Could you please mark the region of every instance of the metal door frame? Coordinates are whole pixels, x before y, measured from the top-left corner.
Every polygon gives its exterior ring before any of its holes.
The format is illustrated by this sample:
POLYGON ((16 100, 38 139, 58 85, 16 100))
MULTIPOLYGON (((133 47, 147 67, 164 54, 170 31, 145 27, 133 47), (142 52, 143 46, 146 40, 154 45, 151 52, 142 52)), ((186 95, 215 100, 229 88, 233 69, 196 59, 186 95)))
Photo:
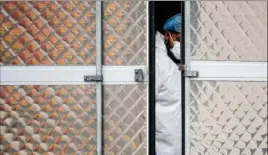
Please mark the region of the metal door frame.
POLYGON ((147 114, 148 121, 147 126, 147 132, 148 130, 147 137, 147 155, 155 155, 155 106, 155 19, 154 14, 155 16, 154 9, 154 1, 149 1, 151 2, 147 2, 147 22, 148 28, 147 33, 148 31, 147 39, 148 39, 147 43, 148 51, 149 55, 147 57, 149 66, 149 70, 148 79, 149 79, 147 87, 150 90, 146 91, 148 92, 148 100, 149 100, 147 104, 148 109, 147 114), (149 110, 150 107, 150 112, 149 110))

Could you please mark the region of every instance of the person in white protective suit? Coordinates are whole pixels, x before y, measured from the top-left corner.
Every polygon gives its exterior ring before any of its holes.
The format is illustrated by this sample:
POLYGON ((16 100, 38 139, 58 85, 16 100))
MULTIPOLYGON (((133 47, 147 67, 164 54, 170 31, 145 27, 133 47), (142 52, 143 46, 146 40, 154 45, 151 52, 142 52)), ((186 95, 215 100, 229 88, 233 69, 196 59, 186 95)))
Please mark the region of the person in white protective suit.
POLYGON ((181 155, 181 73, 178 66, 171 59, 168 55, 168 51, 172 53, 176 59, 180 59, 180 45, 181 19, 181 14, 176 14, 176 15, 167 20, 164 25, 165 35, 163 35, 159 32, 156 33, 155 41, 156 61, 155 69, 156 75, 156 122, 156 155, 181 155))

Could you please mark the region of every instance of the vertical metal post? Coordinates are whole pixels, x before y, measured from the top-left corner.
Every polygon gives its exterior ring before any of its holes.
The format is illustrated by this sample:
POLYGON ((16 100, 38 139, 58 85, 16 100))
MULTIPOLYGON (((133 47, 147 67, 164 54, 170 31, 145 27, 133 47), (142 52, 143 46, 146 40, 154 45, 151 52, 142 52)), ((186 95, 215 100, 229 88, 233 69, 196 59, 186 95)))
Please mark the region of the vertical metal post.
POLYGON ((154 11, 155 2, 150 0, 149 5, 149 40, 149 82, 148 80, 149 86, 149 110, 149 135, 149 155, 154 155, 156 154, 155 145, 155 9, 154 11))
MULTIPOLYGON (((102 33, 103 31, 102 26, 103 28, 102 21, 102 1, 96 1, 96 73, 97 77, 98 75, 102 76, 102 52, 103 42, 102 38, 103 34, 102 33)), ((103 108, 102 103, 103 105, 102 94, 103 90, 102 89, 102 81, 96 83, 96 87, 97 91, 96 93, 97 109, 97 155, 102 155, 103 153, 103 108)))
MULTIPOLYGON (((190 49, 191 36, 190 31, 191 27, 190 22, 190 7, 191 1, 185 1, 184 4, 184 28, 185 36, 184 34, 185 56, 185 60, 184 62, 188 70, 189 68, 190 70, 190 62, 191 58, 190 49)), ((185 106, 185 146, 185 155, 190 155, 190 79, 187 77, 185 77, 185 90, 184 88, 185 106)))
MULTIPOLYGON (((185 102, 185 81, 186 77, 183 76, 183 75, 185 71, 182 71, 181 74, 181 150, 180 154, 185 155, 185 102)), ((181 64, 184 65, 185 65, 185 26, 184 24, 182 25, 181 36, 182 36, 181 43, 181 64)), ((181 2, 181 7, 182 19, 182 23, 186 22, 185 21, 185 15, 184 6, 184 2, 181 2)))
MULTIPOLYGON (((147 129, 146 134, 147 134, 146 139, 147 144, 146 145, 146 155, 149 155, 149 148, 150 144, 149 141, 150 137, 149 132, 150 127, 149 129, 150 122, 149 118, 150 108, 150 101, 149 103, 150 94, 149 89, 150 85, 148 81, 146 85, 147 87, 147 101, 146 105, 147 113, 146 131, 147 129)), ((150 40, 149 35, 150 27, 149 22, 150 18, 149 7, 149 1, 146 1, 146 30, 147 28, 146 33, 146 41, 147 53, 146 51, 147 55, 146 54, 147 58, 147 62, 146 65, 149 69, 148 71, 150 70, 149 66, 150 60, 149 61, 150 57, 149 55, 150 51, 149 53, 150 40)), ((148 74, 149 76, 149 71, 148 74)))

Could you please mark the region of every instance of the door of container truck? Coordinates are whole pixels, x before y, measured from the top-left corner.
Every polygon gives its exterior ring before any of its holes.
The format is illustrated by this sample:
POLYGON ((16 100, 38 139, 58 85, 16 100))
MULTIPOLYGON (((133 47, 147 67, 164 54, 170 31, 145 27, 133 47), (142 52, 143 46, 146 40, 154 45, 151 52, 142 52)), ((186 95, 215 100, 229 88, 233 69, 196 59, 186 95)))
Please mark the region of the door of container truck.
MULTIPOLYGON (((66 2, 48 1, 50 2, 1 2, 1 61, 1 153, 13 154, 18 153, 95 154, 99 153, 112 154, 146 154, 148 112, 148 87, 146 79, 148 52, 147 29, 148 23, 147 2, 128 2, 120 1, 99 3, 88 1, 66 2), (144 76, 143 81, 140 75, 141 70, 144 76)), ((186 68, 184 86, 185 99, 183 103, 185 107, 185 154, 259 154, 267 154, 267 35, 267 2, 255 2, 185 2, 184 12, 185 32, 185 61, 186 68)))
POLYGON ((185 46, 186 64, 188 71, 185 72, 186 79, 185 84, 185 114, 186 154, 193 155, 203 154, 204 155, 267 155, 267 2, 263 1, 201 1, 185 2, 185 46), (197 72, 200 72, 197 78, 197 72))
POLYGON ((0 53, 1 75, 0 97, 1 105, 1 154, 93 154, 107 154, 111 155, 128 154, 146 154, 147 132, 147 59, 148 50, 147 45, 147 2, 139 1, 111 1, 107 2, 93 1, 1 1, 0 5, 1 49, 0 53))

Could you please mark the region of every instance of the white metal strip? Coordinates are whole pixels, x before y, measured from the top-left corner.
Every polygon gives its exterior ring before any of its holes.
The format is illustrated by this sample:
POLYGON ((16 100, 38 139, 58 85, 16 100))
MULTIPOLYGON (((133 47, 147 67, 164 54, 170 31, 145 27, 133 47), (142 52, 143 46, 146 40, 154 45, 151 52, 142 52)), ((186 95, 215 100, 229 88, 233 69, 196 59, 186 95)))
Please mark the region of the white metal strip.
MULTIPOLYGON (((190 143, 191 137, 190 130, 191 132, 190 125, 190 80, 189 78, 185 78, 185 100, 185 122, 184 127, 185 125, 185 155, 190 155, 190 143)), ((184 36, 185 42, 185 65, 190 67, 191 69, 191 55, 190 46, 191 38, 190 33, 191 35, 190 29, 191 31, 191 23, 190 25, 191 18, 190 20, 191 14, 190 16, 191 5, 190 7, 191 2, 189 1, 185 1, 184 4, 185 4, 184 8, 185 12, 185 19, 184 23, 185 29, 185 38, 184 36)))
MULTIPOLYGON (((84 81, 84 75, 96 75, 96 66, 1 66, 0 77, 1 85, 72 85, 89 84, 84 81)), ((103 66, 103 84, 107 85, 124 84, 138 84, 135 82, 134 73, 135 69, 143 69, 145 77, 145 82, 142 84, 146 84, 147 80, 147 66, 103 66)))
POLYGON ((189 69, 193 71, 199 71, 199 77, 195 78, 190 78, 193 80, 205 80, 234 81, 267 81, 267 62, 249 62, 227 61, 192 61, 189 69))
MULTIPOLYGON (((149 105, 149 82, 147 82, 146 87, 147 91, 145 92, 147 92, 146 97, 147 101, 146 99, 146 132, 145 130, 146 136, 146 155, 149 155, 149 126, 149 108, 150 110, 149 105)), ((149 24, 149 3, 148 1, 144 2, 146 3, 146 56, 147 60, 146 62, 146 66, 149 66, 149 27, 150 29, 149 24)))
MULTIPOLYGON (((102 1, 96 1, 96 75, 101 76, 102 74, 102 49, 103 45, 102 34, 102 13, 103 15, 102 1)), ((103 129, 102 124, 103 126, 103 100, 102 93, 103 88, 102 85, 102 81, 98 81, 100 82, 96 83, 96 90, 97 118, 97 129, 96 133, 97 139, 97 155, 103 155, 103 135, 104 137, 103 129)))

